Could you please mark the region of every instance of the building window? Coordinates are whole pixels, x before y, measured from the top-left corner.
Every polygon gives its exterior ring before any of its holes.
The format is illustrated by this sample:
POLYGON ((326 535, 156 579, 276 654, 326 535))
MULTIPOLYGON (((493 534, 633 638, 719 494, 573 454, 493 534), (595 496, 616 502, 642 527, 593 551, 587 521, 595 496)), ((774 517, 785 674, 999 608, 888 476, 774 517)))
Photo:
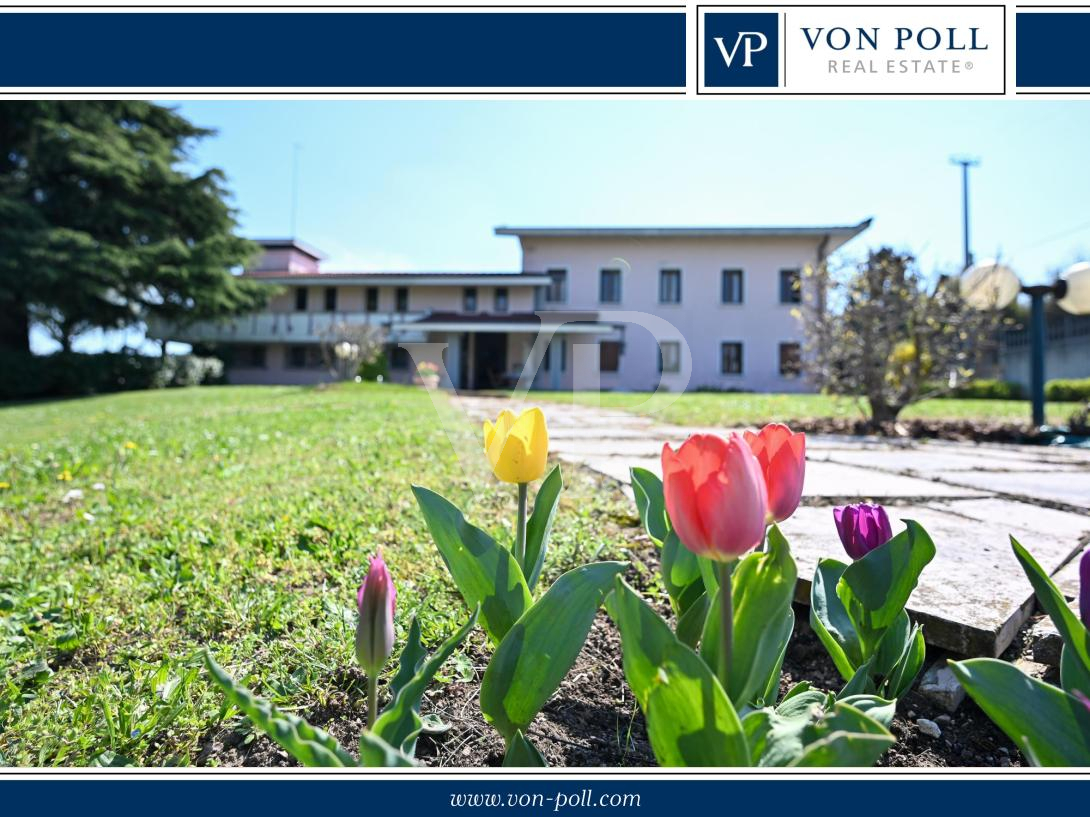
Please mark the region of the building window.
POLYGON ((307 347, 298 345, 288 347, 287 366, 293 369, 303 369, 307 367, 307 347))
POLYGON ((334 287, 326 287, 324 293, 325 307, 325 311, 330 312, 336 311, 337 307, 337 289, 334 287))
POLYGON ((681 303, 681 270, 677 269, 665 269, 660 271, 659 288, 659 302, 663 304, 677 304, 681 303))
POLYGON ((409 289, 406 287, 400 287, 396 289, 396 306, 395 308, 397 312, 407 312, 409 309, 409 289))
POLYGON ((391 369, 398 370, 405 370, 411 367, 411 355, 406 347, 395 344, 391 344, 389 350, 389 365, 391 369))
POLYGON ((463 292, 463 311, 468 312, 476 312, 478 303, 477 296, 477 289, 473 287, 466 287, 463 292))
POLYGON ((784 269, 780 271, 780 303, 787 304, 794 304, 801 303, 801 282, 800 271, 797 269, 784 269))
POLYGON ((262 345, 246 345, 238 348, 238 352, 236 356, 237 365, 241 368, 258 368, 262 369, 266 368, 266 346, 262 345))
POLYGON ((662 341, 659 343, 658 362, 658 368, 660 373, 676 373, 680 372, 681 363, 680 358, 680 342, 676 341, 662 341))
POLYGON ((551 269, 546 272, 551 281, 545 291, 545 303, 565 303, 567 300, 567 270, 563 269, 551 269))
POLYGON ((368 287, 366 290, 365 310, 369 312, 377 312, 379 307, 379 289, 376 287, 368 287))
POLYGON ((787 342, 779 344, 779 371, 781 376, 787 378, 794 378, 799 376, 802 371, 801 350, 800 344, 796 342, 787 342))
POLYGON ((616 304, 621 302, 621 269, 601 269, 600 274, 599 301, 602 303, 609 303, 616 304))
POLYGON ((738 375, 743 373, 743 344, 740 342, 723 342, 721 345, 721 373, 725 375, 738 375))
POLYGON ((617 341, 602 341, 599 345, 600 357, 599 364, 600 372, 619 372, 619 360, 621 352, 621 343, 617 341))
POLYGON ((508 289, 505 287, 495 288, 494 295, 494 311, 497 313, 504 313, 508 312, 509 304, 508 289))
POLYGON ((721 296, 721 302, 725 304, 742 304, 744 301, 743 278, 743 271, 740 269, 725 269, 722 271, 721 296))
POLYGON ((305 287, 297 287, 295 291, 295 307, 296 311, 306 311, 308 307, 308 289, 305 287))

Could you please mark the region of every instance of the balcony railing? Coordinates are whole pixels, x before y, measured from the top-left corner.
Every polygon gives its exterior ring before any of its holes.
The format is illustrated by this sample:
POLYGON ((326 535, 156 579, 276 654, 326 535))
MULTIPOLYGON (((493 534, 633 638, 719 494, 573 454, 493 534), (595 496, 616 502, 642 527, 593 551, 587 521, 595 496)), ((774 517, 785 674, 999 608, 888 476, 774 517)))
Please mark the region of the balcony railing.
POLYGON ((147 328, 147 336, 157 339, 165 339, 188 343, 210 342, 318 342, 335 324, 342 324, 387 326, 392 323, 404 323, 419 320, 427 316, 430 311, 400 312, 261 312, 222 321, 206 321, 179 327, 159 320, 150 321, 147 328))

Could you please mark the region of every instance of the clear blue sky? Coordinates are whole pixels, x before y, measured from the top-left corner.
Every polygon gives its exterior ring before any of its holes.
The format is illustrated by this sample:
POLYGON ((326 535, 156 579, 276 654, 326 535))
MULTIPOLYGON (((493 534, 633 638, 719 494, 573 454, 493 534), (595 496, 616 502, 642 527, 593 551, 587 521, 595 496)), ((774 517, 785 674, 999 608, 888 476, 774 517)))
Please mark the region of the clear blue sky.
POLYGON ((960 170, 949 164, 950 154, 972 154, 983 161, 972 173, 972 245, 978 258, 1002 253, 1029 282, 1090 254, 1090 162, 1086 162, 1086 139, 1090 129, 1090 101, 727 101, 721 100, 589 101, 188 101, 175 104, 196 123, 219 130, 195 151, 195 164, 223 167, 234 192, 243 232, 252 238, 289 236, 293 145, 300 144, 297 236, 327 252, 329 270, 515 270, 519 262, 517 240, 492 236, 495 225, 719 225, 852 223, 872 215, 875 225, 851 246, 855 252, 884 242, 916 252, 928 272, 961 268, 960 170))

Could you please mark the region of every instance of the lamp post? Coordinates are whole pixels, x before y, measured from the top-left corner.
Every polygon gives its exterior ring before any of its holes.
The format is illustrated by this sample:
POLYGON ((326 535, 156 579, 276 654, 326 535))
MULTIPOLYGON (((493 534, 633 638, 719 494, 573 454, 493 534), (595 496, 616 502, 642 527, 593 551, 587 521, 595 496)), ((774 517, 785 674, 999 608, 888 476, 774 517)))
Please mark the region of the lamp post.
POLYGON ((960 280, 961 295, 971 307, 984 310, 1002 309, 1008 305, 1021 293, 1029 296, 1031 302, 1029 335, 1031 343, 1030 371, 1030 384, 1033 424, 1039 428, 1045 421, 1045 362, 1046 324, 1044 310, 1045 297, 1051 296, 1064 311, 1077 315, 1090 314, 1090 262, 1077 263, 1068 268, 1054 284, 1023 285, 1013 269, 994 260, 985 260, 966 269, 960 280))

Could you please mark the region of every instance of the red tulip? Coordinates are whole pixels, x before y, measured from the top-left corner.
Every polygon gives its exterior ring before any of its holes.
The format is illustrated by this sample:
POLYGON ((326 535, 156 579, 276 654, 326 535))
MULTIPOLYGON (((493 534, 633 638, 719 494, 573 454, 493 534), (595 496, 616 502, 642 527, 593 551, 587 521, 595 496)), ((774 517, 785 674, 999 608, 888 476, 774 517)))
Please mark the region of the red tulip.
POLYGON ((802 494, 805 470, 805 433, 793 433, 788 426, 779 423, 765 425, 759 432, 745 431, 744 437, 760 464, 768 490, 770 521, 780 522, 791 516, 798 506, 802 494))
POLYGON ((735 432, 727 441, 715 435, 692 435, 675 453, 667 443, 662 450, 662 463, 665 503, 671 522, 683 545, 696 554, 721 562, 732 562, 763 541, 768 507, 768 495, 760 465, 743 438, 735 432))

